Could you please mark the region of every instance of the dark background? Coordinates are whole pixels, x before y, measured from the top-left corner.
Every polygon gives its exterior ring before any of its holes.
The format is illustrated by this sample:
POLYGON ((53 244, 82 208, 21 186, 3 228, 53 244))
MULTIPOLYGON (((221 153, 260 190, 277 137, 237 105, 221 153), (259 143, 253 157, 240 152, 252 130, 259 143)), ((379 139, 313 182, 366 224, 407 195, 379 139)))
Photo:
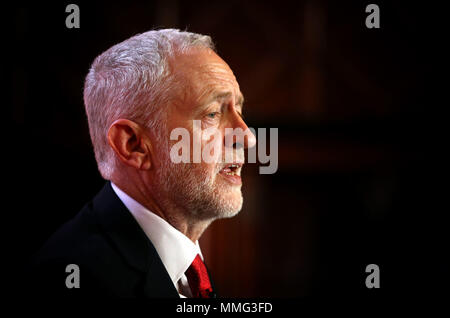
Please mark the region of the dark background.
MULTIPOLYGON (((5 264, 17 270, 9 279, 27 275, 27 260, 59 226, 73 216, 94 196, 104 183, 97 170, 90 142, 82 98, 83 80, 93 59, 109 47, 133 35, 153 28, 170 27, 211 35, 221 56, 233 69, 246 99, 245 114, 249 127, 275 127, 279 129, 279 169, 275 175, 259 175, 257 164, 248 164, 244 172, 244 208, 236 218, 214 222, 201 239, 203 251, 221 295, 239 297, 271 296, 275 297, 381 295, 389 296, 448 294, 449 279, 447 206, 440 203, 446 192, 438 181, 443 174, 436 150, 447 145, 439 141, 440 109, 446 104, 438 97, 439 43, 446 41, 438 25, 441 6, 422 3, 374 1, 380 6, 381 29, 367 29, 365 8, 369 1, 169 1, 76 2, 81 8, 81 29, 67 29, 65 6, 71 3, 18 5, 4 11, 3 39, 10 49, 2 67, 6 72, 6 128, 2 152, 7 159, 8 191, 4 193, 3 223, 5 264), (382 288, 372 291, 365 287, 365 267, 372 262, 380 266, 382 288)), ((22 284, 18 290, 27 291, 22 284)))

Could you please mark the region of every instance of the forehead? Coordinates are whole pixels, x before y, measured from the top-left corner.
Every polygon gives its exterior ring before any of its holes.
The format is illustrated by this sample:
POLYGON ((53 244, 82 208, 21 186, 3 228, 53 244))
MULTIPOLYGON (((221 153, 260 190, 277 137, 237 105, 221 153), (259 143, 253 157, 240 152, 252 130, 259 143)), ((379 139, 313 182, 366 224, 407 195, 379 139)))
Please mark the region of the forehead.
POLYGON ((201 100, 209 97, 213 94, 229 94, 237 99, 241 99, 241 93, 236 79, 232 71, 225 61, 218 56, 213 50, 203 49, 194 49, 177 56, 172 63, 174 73, 187 87, 191 96, 197 100, 201 100))

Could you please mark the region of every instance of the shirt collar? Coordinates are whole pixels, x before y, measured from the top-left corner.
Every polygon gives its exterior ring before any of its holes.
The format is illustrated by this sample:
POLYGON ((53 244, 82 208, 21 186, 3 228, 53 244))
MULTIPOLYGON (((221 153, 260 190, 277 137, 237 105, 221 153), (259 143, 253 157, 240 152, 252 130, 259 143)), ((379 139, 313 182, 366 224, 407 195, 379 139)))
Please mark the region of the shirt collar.
POLYGON ((203 258, 198 241, 192 242, 189 238, 179 231, 166 221, 146 208, 123 191, 111 182, 111 185, 114 191, 136 220, 154 246, 176 288, 179 280, 184 274, 195 258, 198 253, 203 260, 203 258))

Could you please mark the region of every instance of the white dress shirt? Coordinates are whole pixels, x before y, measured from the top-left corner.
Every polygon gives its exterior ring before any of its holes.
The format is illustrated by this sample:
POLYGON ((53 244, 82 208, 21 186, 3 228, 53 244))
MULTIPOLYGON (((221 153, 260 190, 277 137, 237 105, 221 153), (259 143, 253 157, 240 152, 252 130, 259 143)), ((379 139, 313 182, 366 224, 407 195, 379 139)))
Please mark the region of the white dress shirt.
POLYGON ((111 185, 114 191, 136 220, 154 246, 173 283, 181 298, 193 297, 185 273, 198 253, 203 260, 203 258, 198 241, 194 243, 186 236, 166 221, 146 208, 123 191, 111 182, 111 185))

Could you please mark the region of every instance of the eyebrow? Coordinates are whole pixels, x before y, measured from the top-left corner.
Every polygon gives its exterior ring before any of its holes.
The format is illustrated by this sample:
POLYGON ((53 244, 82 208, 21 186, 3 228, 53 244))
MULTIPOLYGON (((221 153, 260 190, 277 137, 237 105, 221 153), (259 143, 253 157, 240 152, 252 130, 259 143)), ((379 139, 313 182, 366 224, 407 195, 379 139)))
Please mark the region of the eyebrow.
MULTIPOLYGON (((232 93, 230 92, 218 92, 213 96, 212 100, 217 100, 224 99, 228 98, 232 96, 232 93)), ((236 105, 243 107, 244 101, 244 96, 241 94, 239 94, 236 104, 236 105)))

